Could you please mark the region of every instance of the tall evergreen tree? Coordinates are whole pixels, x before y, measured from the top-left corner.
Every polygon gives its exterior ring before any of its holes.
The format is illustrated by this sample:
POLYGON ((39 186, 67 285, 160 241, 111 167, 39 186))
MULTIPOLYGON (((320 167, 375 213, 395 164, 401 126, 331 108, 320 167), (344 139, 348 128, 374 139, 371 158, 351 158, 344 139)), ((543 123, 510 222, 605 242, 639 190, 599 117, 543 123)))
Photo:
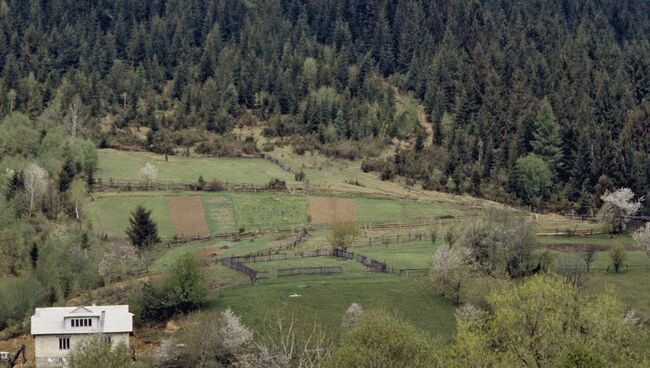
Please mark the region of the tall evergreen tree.
POLYGON ((533 153, 545 160, 552 172, 557 174, 560 167, 563 154, 562 151, 562 143, 559 126, 557 122, 548 98, 544 98, 538 111, 535 128, 533 132, 533 138, 531 142, 533 153))

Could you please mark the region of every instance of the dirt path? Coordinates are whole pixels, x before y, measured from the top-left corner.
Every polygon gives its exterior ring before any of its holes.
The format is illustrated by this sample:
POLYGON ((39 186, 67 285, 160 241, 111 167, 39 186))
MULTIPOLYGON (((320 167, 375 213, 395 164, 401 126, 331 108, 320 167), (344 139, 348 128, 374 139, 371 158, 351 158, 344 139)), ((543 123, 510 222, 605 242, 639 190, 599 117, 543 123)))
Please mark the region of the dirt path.
POLYGON ((199 196, 176 196, 172 197, 168 197, 168 201, 171 220, 178 236, 192 236, 194 235, 205 236, 209 235, 209 229, 206 221, 202 198, 199 196))

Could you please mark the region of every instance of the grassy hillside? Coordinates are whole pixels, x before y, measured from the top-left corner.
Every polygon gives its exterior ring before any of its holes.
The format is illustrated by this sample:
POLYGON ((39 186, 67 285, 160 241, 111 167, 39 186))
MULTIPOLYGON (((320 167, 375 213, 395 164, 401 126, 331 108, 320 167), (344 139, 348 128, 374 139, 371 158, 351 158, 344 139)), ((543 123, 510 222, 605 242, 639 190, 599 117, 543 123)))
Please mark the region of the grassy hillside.
POLYGON ((98 153, 99 163, 98 176, 104 179, 137 180, 139 170, 148 163, 154 164, 158 171, 158 180, 165 181, 178 181, 195 182, 201 174, 207 182, 215 177, 226 182, 265 185, 269 180, 276 178, 291 183, 295 183, 293 175, 284 171, 276 165, 266 160, 258 158, 209 158, 169 156, 167 162, 164 156, 148 152, 127 152, 110 149, 100 149, 98 153))

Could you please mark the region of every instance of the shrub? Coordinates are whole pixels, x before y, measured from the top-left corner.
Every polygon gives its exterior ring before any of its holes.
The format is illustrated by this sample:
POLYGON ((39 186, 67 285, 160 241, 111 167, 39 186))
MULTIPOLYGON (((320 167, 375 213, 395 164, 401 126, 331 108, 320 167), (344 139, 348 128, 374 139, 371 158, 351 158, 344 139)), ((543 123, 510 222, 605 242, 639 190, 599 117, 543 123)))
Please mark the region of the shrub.
POLYGON ((327 237, 328 241, 332 247, 337 248, 346 249, 351 246, 357 237, 361 234, 361 230, 359 226, 356 222, 338 222, 333 224, 327 237))
POLYGON ((421 367, 436 367, 435 350, 430 337, 420 332, 417 328, 390 315, 379 312, 374 312, 365 315, 357 325, 347 334, 343 338, 339 344, 334 348, 329 366, 339 368, 360 368, 391 367, 399 368, 404 367, 416 368, 421 367))
POLYGON ((295 174, 294 176, 296 181, 304 181, 304 180, 306 176, 304 172, 304 171, 301 170, 301 171, 295 174))
POLYGON ((275 190, 285 190, 287 187, 286 182, 276 178, 272 178, 266 185, 267 190, 268 189, 275 190))
POLYGON ((620 272, 623 266, 626 259, 626 255, 624 247, 621 245, 616 245, 611 248, 609 252, 610 260, 611 258, 613 268, 616 273, 620 272))
POLYGON ((225 186, 223 182, 216 178, 214 178, 205 186, 205 190, 208 191, 212 192, 221 191, 225 189, 225 186))
POLYGON ((206 182, 203 177, 204 176, 199 176, 197 183, 195 187, 196 190, 200 191, 204 190, 206 186, 206 182))

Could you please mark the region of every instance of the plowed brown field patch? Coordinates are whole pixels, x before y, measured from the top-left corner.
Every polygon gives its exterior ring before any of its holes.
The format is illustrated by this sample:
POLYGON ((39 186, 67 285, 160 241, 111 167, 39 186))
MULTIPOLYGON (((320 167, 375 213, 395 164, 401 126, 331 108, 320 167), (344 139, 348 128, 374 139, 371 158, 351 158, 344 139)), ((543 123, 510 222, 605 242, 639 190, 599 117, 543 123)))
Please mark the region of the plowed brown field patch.
POLYGON ((337 222, 357 221, 357 204, 355 200, 330 197, 309 197, 308 215, 312 224, 331 224, 337 222))
POLYGON ((168 198, 169 207, 171 220, 178 236, 192 236, 194 235, 205 236, 209 235, 209 229, 206 221, 202 198, 198 196, 174 196, 168 198))

